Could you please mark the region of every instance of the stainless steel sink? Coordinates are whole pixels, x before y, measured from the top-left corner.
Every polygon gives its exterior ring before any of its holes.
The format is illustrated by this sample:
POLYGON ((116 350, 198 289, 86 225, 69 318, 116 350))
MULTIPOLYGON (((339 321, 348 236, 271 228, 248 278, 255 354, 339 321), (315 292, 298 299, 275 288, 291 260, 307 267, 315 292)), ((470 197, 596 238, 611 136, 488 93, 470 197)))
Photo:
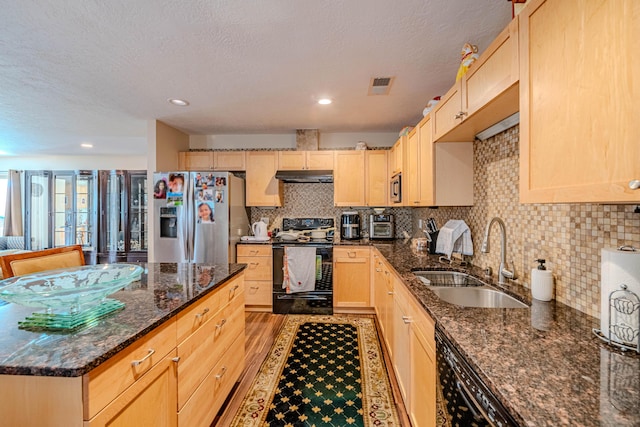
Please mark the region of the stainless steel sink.
POLYGON ((487 285, 478 279, 465 273, 449 271, 413 271, 414 276, 415 275, 424 283, 431 286, 480 286, 487 285))
POLYGON ((453 304, 466 307, 499 308, 528 308, 528 306, 522 302, 499 290, 492 288, 480 280, 465 273, 442 271, 414 271, 413 273, 424 283, 428 285, 430 290, 434 292, 441 300, 453 304))

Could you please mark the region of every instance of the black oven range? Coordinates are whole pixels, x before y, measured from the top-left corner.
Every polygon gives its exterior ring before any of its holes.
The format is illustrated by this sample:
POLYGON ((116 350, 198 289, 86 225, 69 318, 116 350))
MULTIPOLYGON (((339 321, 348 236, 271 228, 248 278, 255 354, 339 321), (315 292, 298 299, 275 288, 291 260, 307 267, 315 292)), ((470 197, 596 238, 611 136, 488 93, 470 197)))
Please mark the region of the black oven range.
POLYGON ((273 240, 273 313, 280 314, 333 314, 333 236, 334 218, 284 218, 282 230, 287 231, 298 232, 302 236, 310 236, 312 230, 327 230, 325 239, 312 239, 308 237, 292 240, 277 238, 273 240), (290 286, 288 291, 286 280, 298 272, 301 276, 309 277, 309 269, 311 269, 311 279, 299 289, 290 286), (301 251, 295 248, 309 248, 301 251))

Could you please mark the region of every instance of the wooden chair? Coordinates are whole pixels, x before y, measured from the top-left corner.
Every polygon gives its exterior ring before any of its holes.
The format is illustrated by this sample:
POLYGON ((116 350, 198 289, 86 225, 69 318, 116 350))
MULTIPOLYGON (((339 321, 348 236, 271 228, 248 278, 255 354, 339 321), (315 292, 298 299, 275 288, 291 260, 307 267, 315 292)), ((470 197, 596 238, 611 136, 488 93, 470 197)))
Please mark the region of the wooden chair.
POLYGON ((2 271, 3 278, 18 276, 49 270, 86 265, 81 245, 68 246, 16 254, 6 255, 0 258, 0 267, 2 271))

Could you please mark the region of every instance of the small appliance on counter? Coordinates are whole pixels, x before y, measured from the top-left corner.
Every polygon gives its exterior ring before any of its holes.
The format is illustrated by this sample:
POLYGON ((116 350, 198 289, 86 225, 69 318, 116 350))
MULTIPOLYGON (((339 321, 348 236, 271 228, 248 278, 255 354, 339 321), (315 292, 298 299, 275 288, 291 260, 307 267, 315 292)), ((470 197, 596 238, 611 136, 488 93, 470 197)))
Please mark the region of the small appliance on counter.
POLYGON ((369 235, 371 239, 393 239, 395 236, 395 223, 394 216, 391 214, 375 213, 377 214, 371 214, 369 218, 369 225, 370 231, 369 235))
POLYGON ((350 240, 356 240, 360 239, 361 232, 360 229, 360 216, 358 212, 354 211, 347 211, 342 213, 341 218, 341 239, 350 240))

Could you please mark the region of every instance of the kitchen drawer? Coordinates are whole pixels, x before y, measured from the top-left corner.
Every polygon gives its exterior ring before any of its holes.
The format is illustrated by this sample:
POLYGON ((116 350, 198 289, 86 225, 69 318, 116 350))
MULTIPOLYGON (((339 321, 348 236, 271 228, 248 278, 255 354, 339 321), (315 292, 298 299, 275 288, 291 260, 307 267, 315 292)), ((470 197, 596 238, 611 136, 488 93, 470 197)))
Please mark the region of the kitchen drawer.
POLYGON ((367 247, 358 247, 354 248, 334 248, 334 254, 333 252, 334 259, 339 258, 342 260, 344 258, 350 259, 363 258, 369 258, 370 254, 370 249, 367 247))
POLYGON ((245 305, 272 305, 273 281, 245 281, 245 305))
POLYGON ((395 290, 395 298, 399 300, 402 306, 406 308, 407 314, 411 319, 412 328, 416 329, 418 333, 427 340, 434 355, 435 353, 435 323, 404 286, 397 286, 395 290))
POLYGON ((109 404, 94 417, 84 423, 84 427, 123 426, 135 425, 140 426, 159 426, 172 427, 177 425, 176 400, 176 364, 174 360, 175 350, 164 358, 130 387, 109 404))
POLYGON ((177 343, 180 343, 201 327, 215 315, 221 307, 221 293, 215 290, 177 315, 177 343))
POLYGON ((231 344, 227 351, 218 362, 183 407, 178 413, 178 427, 208 427, 222 406, 231 390, 243 371, 245 358, 245 336, 241 333, 231 344))
POLYGON ((146 373, 176 347, 176 319, 171 319, 117 354, 101 365, 94 369, 84 376, 84 381, 87 385, 84 389, 85 419, 90 419, 146 373), (133 362, 139 362, 134 367, 133 362))
POLYGON ((237 298, 225 307, 190 337, 178 346, 178 355, 180 359, 178 363, 178 408, 182 408, 199 385, 209 373, 212 368, 220 359, 236 338, 243 335, 245 322, 244 317, 244 298, 237 298))
POLYGON ((247 268, 244 271, 246 280, 272 280, 272 262, 271 257, 254 257, 238 256, 237 261, 239 263, 243 263, 247 264, 247 268))
POLYGON ((236 248, 238 257, 242 256, 249 257, 272 257, 272 249, 271 245, 264 244, 260 245, 248 245, 240 244, 236 246, 236 248))
POLYGON ((225 284, 217 291, 219 295, 221 306, 222 307, 227 304, 234 300, 239 298, 244 297, 244 287, 245 273, 242 273, 233 279, 225 284))

